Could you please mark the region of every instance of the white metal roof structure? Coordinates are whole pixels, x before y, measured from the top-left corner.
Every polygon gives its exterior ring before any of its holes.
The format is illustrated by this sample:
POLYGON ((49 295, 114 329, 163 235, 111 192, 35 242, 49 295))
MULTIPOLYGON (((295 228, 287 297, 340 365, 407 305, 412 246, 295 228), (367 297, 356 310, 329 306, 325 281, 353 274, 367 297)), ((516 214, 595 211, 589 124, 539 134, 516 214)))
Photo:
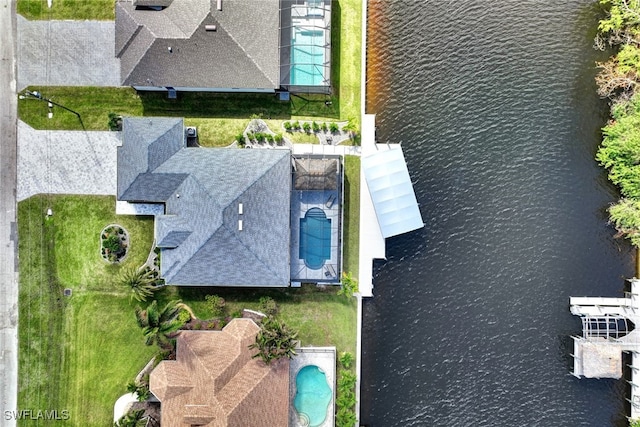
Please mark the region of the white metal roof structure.
POLYGON ((399 144, 388 145, 388 149, 383 149, 362 158, 362 167, 383 237, 387 238, 424 227, 424 223, 419 210, 416 198, 402 150, 399 144))

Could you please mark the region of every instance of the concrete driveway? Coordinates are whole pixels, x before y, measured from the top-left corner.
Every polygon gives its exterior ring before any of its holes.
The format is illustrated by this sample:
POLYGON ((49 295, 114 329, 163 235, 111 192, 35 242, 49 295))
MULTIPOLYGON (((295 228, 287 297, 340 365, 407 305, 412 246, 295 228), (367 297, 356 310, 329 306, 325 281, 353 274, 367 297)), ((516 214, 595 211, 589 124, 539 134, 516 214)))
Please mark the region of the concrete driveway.
POLYGON ((21 201, 33 195, 42 193, 63 194, 115 195, 117 178, 117 148, 120 144, 120 132, 96 131, 61 131, 35 130, 23 122, 18 120, 18 177, 17 200, 21 201))
POLYGON ((79 86, 120 86, 120 68, 119 61, 115 56, 115 21, 29 21, 18 14, 17 21, 18 91, 30 85, 79 86))

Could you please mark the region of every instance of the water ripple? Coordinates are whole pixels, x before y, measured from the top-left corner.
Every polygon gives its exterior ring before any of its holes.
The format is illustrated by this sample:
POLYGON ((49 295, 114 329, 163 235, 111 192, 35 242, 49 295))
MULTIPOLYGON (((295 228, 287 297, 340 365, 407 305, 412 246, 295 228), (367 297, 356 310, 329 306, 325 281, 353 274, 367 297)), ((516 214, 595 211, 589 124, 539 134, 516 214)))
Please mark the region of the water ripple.
POLYGON ((578 380, 568 375, 571 367, 569 335, 579 332, 580 322, 568 312, 569 295, 618 295, 633 268, 629 246, 612 238, 604 210, 617 195, 593 160, 607 107, 594 96, 594 62, 603 56, 590 48, 599 13, 590 0, 544 1, 374 1, 370 1, 368 111, 377 113, 381 141, 402 142, 426 227, 422 230, 387 241, 388 262, 376 264, 374 298, 365 302, 362 421, 371 426, 607 426, 625 422, 624 386, 623 382, 578 380))

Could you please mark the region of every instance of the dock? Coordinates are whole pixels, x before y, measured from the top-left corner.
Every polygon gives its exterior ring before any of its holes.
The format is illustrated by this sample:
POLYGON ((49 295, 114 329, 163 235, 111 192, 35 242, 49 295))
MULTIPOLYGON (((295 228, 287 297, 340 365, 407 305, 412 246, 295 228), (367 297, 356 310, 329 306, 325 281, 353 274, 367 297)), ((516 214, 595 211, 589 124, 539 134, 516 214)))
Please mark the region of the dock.
POLYGON ((625 298, 589 297, 570 297, 570 309, 571 313, 580 317, 582 321, 582 336, 572 336, 574 346, 573 355, 574 365, 572 374, 579 378, 611 378, 618 379, 622 377, 623 369, 622 356, 623 352, 631 353, 631 377, 629 381, 631 385, 631 395, 628 399, 631 404, 631 410, 630 419, 640 419, 640 330, 635 329, 636 325, 640 325, 640 279, 630 279, 631 285, 631 291, 626 293, 625 298))

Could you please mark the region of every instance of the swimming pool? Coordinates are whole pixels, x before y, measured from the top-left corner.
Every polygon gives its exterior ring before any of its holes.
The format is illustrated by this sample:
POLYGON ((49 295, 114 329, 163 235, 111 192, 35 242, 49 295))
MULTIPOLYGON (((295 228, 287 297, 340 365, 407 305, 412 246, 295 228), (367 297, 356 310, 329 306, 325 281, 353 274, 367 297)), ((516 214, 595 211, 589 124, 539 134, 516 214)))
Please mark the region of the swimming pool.
POLYGON ((327 381, 325 373, 316 365, 309 365, 301 368, 296 377, 296 395, 294 399, 294 406, 300 417, 306 421, 310 427, 316 427, 321 425, 325 420, 327 414, 327 410, 332 398, 332 391, 327 381))
POLYGON ((306 212, 304 218, 300 218, 300 231, 299 258, 304 260, 305 266, 313 270, 319 270, 331 256, 331 219, 327 218, 325 213, 321 208, 313 207, 306 212))
POLYGON ((325 59, 324 36, 324 31, 297 30, 292 41, 291 56, 291 70, 290 81, 291 85, 310 86, 321 85, 325 85, 325 77, 323 72, 325 59))

